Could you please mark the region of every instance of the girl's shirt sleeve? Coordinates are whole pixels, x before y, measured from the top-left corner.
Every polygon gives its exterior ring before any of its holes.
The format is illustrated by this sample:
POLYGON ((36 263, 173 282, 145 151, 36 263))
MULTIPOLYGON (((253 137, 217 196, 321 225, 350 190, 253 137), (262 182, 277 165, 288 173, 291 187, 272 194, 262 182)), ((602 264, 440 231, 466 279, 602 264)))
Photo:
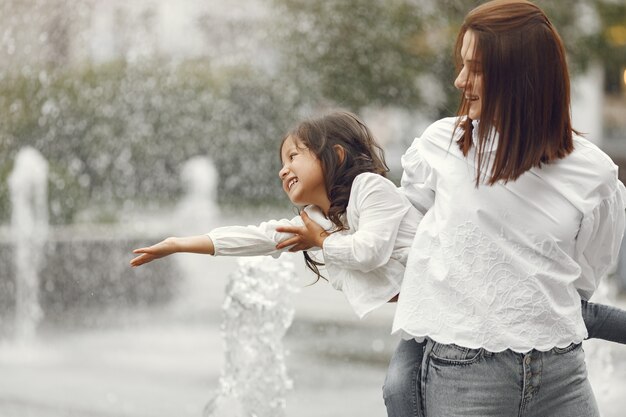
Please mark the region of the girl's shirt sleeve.
POLYGON ((623 184, 618 181, 618 186, 616 190, 610 197, 603 200, 594 208, 583 216, 576 243, 576 259, 581 268, 581 275, 574 284, 583 299, 589 299, 593 294, 599 284, 600 280, 617 261, 624 231, 625 223, 626 191, 623 184))
POLYGON ((356 212, 354 217, 358 219, 358 225, 349 225, 353 230, 331 234, 325 240, 323 246, 323 253, 325 262, 341 268, 369 272, 388 263, 396 243, 396 239, 401 222, 410 208, 410 204, 390 181, 377 174, 362 174, 352 186, 351 199, 355 199, 354 209, 356 212))
MULTIPOLYGON (((289 247, 277 250, 276 245, 280 242, 294 235, 290 233, 277 232, 276 228, 280 226, 303 226, 303 222, 300 216, 296 216, 291 219, 272 220, 264 222, 258 225, 240 226, 229 226, 217 228, 206 234, 213 240, 215 251, 214 256, 255 256, 268 255, 278 258, 281 254, 289 249, 289 247)), ((313 220, 328 231, 332 225, 323 215, 317 207, 309 206, 304 209, 311 218, 313 220)), ((310 250, 318 250, 321 248, 313 248, 310 250)))
POLYGON ((400 189, 416 209, 423 214, 431 208, 434 203, 435 196, 434 187, 430 185, 434 183, 434 174, 432 169, 424 158, 421 151, 421 145, 422 139, 417 137, 401 159, 403 170, 400 189))

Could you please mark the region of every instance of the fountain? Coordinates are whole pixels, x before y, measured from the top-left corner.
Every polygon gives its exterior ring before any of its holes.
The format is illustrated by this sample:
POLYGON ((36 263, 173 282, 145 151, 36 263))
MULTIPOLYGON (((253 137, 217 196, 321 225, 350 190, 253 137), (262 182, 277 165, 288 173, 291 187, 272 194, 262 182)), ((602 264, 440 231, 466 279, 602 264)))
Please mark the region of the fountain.
POLYGON ((12 205, 11 232, 14 244, 15 280, 16 289, 15 306, 15 324, 14 333, 17 340, 33 339, 38 324, 43 316, 39 301, 39 274, 43 258, 43 250, 47 239, 48 228, 47 190, 48 164, 38 151, 31 147, 27 147, 20 150, 16 157, 13 170, 9 177, 9 185, 12 205))
POLYGON ((282 340, 293 319, 294 309, 291 300, 296 290, 294 283, 295 274, 293 262, 272 259, 266 257, 241 258, 238 262, 239 268, 230 276, 223 305, 223 322, 221 328, 222 335, 225 345, 225 363, 216 394, 206 407, 204 417, 284 417, 286 404, 285 395, 292 385, 286 371, 284 350, 282 340))
MULTIPOLYGON (((181 169, 180 180, 185 193, 175 207, 172 224, 176 225, 175 230, 167 232, 176 235, 196 235, 208 232, 219 224, 220 211, 217 202, 217 189, 219 178, 217 170, 212 160, 205 156, 195 156, 186 161, 181 169)), ((212 277, 207 276, 208 267, 206 257, 193 254, 178 254, 174 260, 184 279, 180 288, 179 307, 188 309, 201 308, 209 302, 220 302, 217 300, 208 300, 207 295, 211 293, 210 285, 212 277)))
POLYGON ((182 233, 198 233, 199 229, 203 228, 207 229, 215 224, 215 218, 219 215, 219 211, 216 200, 218 180, 219 180, 217 169, 210 158, 202 156, 195 156, 185 162, 181 171, 180 177, 185 189, 185 193, 176 209, 176 222, 183 228, 182 233))
MULTIPOLYGON (((268 257, 242 258, 238 260, 236 270, 229 275, 222 307, 222 322, 220 329, 225 349, 225 361, 219 381, 219 387, 204 411, 206 417, 279 417, 284 416, 286 403, 285 396, 292 384, 287 374, 284 358, 283 338, 293 319, 294 308, 291 304, 292 295, 296 291, 294 263, 283 260, 291 255, 285 254, 278 261, 268 257)), ((176 232, 183 235, 205 233, 219 223, 219 210, 216 202, 218 174, 213 162, 208 157, 196 156, 186 161, 181 171, 181 179, 185 192, 175 211, 176 232)), ((207 304, 214 277, 210 276, 216 269, 208 267, 206 257, 189 254, 178 254, 176 258, 179 268, 185 278, 187 291, 183 291, 177 305, 180 310, 198 309, 207 304)), ((210 259, 213 266, 216 260, 210 259)))

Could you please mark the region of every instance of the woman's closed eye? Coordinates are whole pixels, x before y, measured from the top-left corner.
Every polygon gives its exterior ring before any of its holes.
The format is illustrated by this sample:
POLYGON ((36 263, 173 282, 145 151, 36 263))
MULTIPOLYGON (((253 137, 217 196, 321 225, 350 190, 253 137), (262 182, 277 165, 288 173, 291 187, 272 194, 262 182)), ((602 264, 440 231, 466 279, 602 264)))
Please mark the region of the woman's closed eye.
POLYGON ((473 66, 468 66, 466 67, 462 65, 461 67, 461 71, 464 69, 466 69, 468 76, 475 76, 481 74, 481 68, 473 66))

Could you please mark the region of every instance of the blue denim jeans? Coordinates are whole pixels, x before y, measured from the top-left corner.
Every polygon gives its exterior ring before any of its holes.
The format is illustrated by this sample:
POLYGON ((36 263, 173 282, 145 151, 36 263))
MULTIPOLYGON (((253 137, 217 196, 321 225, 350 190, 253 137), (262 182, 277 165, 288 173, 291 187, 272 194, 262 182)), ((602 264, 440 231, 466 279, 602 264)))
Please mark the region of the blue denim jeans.
POLYGON ((420 385, 423 413, 429 417, 509 416, 514 417, 597 417, 599 414, 593 393, 587 377, 583 351, 580 344, 573 344, 563 349, 555 348, 547 352, 531 351, 525 354, 508 351, 493 353, 480 349, 468 349, 453 345, 444 345, 429 341, 426 346, 423 361, 420 385))
POLYGON ((481 349, 471 349, 453 345, 444 345, 428 340, 422 352, 417 342, 402 341, 394 357, 385 383, 384 394, 388 415, 394 417, 420 416, 429 417, 497 417, 598 417, 599 413, 587 376, 583 351, 580 344, 573 344, 566 348, 555 348, 546 352, 532 351, 525 354, 508 351, 494 353, 481 349), (399 362, 392 363, 396 359, 408 365, 411 353, 421 357, 421 369, 416 370, 420 365, 410 364, 413 368, 410 374, 405 369, 400 369, 399 362), (392 389, 399 389, 398 379, 410 380, 411 392, 402 394, 392 389))
POLYGON ((420 399, 417 393, 420 379, 420 372, 424 350, 426 343, 419 343, 413 339, 408 340, 401 340, 391 359, 383 388, 383 396, 388 416, 416 417, 421 416, 420 410, 421 408, 420 399))
POLYGON ((588 339, 594 338, 601 339, 623 344, 626 344, 626 311, 618 308, 602 304, 596 304, 582 300, 582 313, 584 321, 588 331, 588 339))
MULTIPOLYGON (((418 387, 420 383, 420 373, 425 345, 424 343, 418 343, 414 340, 402 340, 398 346, 390 362, 389 368, 383 389, 383 396, 387 410, 388 416, 395 416, 422 417, 418 387)), ((582 315, 589 334, 588 338, 596 338, 626 344, 626 311, 611 306, 582 301, 582 315)))

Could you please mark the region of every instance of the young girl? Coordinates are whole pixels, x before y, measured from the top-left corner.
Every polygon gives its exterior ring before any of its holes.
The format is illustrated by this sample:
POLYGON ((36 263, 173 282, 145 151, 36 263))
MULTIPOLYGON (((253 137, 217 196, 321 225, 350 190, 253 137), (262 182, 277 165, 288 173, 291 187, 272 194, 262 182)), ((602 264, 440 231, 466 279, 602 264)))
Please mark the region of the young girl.
MULTIPOLYGON (((360 317, 397 296, 404 274, 408 252, 422 216, 395 185, 384 177, 387 170, 382 151, 373 138, 368 128, 353 114, 346 112, 335 112, 318 118, 304 121, 284 137, 280 147, 280 154, 283 166, 279 173, 284 191, 295 205, 303 208, 301 215, 289 220, 272 220, 256 226, 232 226, 217 228, 205 235, 178 238, 172 237, 152 246, 134 250, 138 256, 130 262, 133 267, 178 252, 186 252, 226 256, 280 255, 283 251, 315 248, 322 250, 328 278, 336 289, 343 291, 349 303, 360 317)), ((394 355, 384 390, 388 412, 410 408, 414 402, 410 385, 405 383, 416 370, 407 363, 422 363, 414 355, 421 355, 424 346, 413 339, 402 344, 394 355)), ((626 312, 603 305, 584 303, 583 313, 590 336, 626 343, 626 312)), ((320 263, 311 259, 305 251, 306 264, 319 275, 320 263)), ((394 415, 410 415, 399 411, 394 415)))
MULTIPOLYGON (((234 226, 217 228, 206 235, 167 239, 153 246, 134 250, 139 255, 131 261, 131 266, 138 266, 176 252, 187 252, 226 256, 280 255, 283 251, 311 247, 322 251, 328 278, 335 288, 342 291, 359 318, 398 295, 408 254, 416 228, 422 217, 391 181, 385 178, 386 168, 382 151, 365 125, 353 114, 340 111, 301 123, 284 137, 280 147, 280 155, 283 166, 279 173, 284 191, 294 205, 305 208, 293 219, 273 220, 254 226, 234 226), (300 233, 286 233, 283 226, 300 233)), ((321 264, 304 252, 307 265, 320 277, 318 268, 321 264)))

